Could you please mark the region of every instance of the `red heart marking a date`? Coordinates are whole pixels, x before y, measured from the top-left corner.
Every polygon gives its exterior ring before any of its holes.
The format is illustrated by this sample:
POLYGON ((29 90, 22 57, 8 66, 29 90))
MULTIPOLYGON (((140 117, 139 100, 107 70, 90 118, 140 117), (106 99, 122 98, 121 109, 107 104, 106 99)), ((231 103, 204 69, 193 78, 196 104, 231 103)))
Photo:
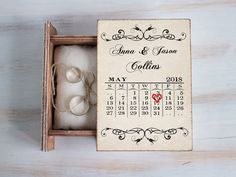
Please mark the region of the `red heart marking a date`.
POLYGON ((152 94, 152 96, 153 100, 157 103, 159 103, 162 98, 162 95, 159 93, 156 93, 152 94))

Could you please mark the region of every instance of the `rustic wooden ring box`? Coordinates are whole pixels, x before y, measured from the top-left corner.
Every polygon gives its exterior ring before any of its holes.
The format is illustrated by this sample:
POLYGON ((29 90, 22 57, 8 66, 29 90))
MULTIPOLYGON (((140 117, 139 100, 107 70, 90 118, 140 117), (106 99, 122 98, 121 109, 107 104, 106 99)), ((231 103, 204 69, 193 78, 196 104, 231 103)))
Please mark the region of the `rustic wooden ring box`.
POLYGON ((51 67, 53 63, 54 48, 59 45, 86 45, 93 46, 97 45, 97 36, 74 36, 58 35, 55 27, 51 23, 47 21, 45 24, 44 45, 44 51, 43 74, 43 80, 42 115, 42 142, 41 146, 43 151, 47 151, 55 149, 55 136, 92 136, 96 134, 96 130, 59 130, 53 129, 54 115, 54 109, 52 105, 52 97, 51 72, 51 67))

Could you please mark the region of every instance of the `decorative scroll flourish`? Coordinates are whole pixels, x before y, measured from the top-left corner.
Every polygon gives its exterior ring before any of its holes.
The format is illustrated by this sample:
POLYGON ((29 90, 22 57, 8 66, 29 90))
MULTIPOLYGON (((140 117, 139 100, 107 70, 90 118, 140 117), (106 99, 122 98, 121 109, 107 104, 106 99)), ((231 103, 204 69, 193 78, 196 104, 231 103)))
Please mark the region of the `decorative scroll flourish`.
POLYGON ((105 128, 101 131, 101 135, 104 137, 107 136, 107 131, 111 131, 114 135, 118 136, 119 141, 120 140, 124 140, 128 134, 132 134, 131 139, 133 141, 137 144, 144 139, 146 139, 153 144, 153 143, 157 141, 159 137, 157 136, 162 134, 163 136, 166 140, 170 140, 172 137, 172 135, 174 135, 181 131, 182 131, 183 136, 188 136, 189 132, 186 128, 182 127, 174 128, 172 128, 165 130, 158 129, 156 128, 151 127, 146 129, 145 130, 141 128, 133 128, 129 130, 123 130, 115 128, 116 129, 110 128, 105 128))
POLYGON ((140 29, 136 24, 134 28, 131 28, 130 32, 134 34, 126 34, 124 30, 122 29, 120 29, 116 32, 118 33, 111 36, 113 37, 109 38, 108 38, 106 33, 104 31, 101 35, 101 38, 106 41, 111 41, 115 40, 128 39, 135 41, 145 40, 150 41, 154 41, 160 39, 164 39, 162 38, 169 40, 181 41, 185 39, 186 39, 186 33, 183 32, 179 35, 181 36, 177 38, 174 34, 170 33, 169 29, 166 29, 162 30, 161 34, 155 34, 157 31, 158 30, 151 25, 146 29, 144 30, 140 29))

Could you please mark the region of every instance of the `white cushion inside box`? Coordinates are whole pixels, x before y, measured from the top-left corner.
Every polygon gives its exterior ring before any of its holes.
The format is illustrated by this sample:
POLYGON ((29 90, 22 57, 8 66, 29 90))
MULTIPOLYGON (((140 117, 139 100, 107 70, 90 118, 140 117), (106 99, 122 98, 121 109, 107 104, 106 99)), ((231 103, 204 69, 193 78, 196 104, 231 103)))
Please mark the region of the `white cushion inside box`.
MULTIPOLYGON (((84 74, 87 78, 86 72, 92 72, 95 76, 95 81, 92 85, 92 90, 96 93, 96 87, 97 83, 96 78, 96 47, 90 46, 86 46, 73 45, 69 46, 59 46, 55 48, 54 55, 54 63, 57 63, 56 68, 56 98, 55 102, 56 108, 59 108, 59 110, 64 110, 68 109, 67 105, 69 100, 73 97, 77 95, 81 95, 86 96, 86 89, 83 82, 73 83, 68 82, 65 75, 65 68, 66 67, 76 67, 80 69, 84 74), (61 64, 65 66, 64 68, 61 64)), ((96 106, 90 105, 89 111, 85 115, 77 116, 68 111, 63 111, 63 112, 56 110, 54 112, 54 129, 95 129, 96 125, 96 106)), ((91 93, 90 100, 96 101, 96 94, 92 94, 91 93)))

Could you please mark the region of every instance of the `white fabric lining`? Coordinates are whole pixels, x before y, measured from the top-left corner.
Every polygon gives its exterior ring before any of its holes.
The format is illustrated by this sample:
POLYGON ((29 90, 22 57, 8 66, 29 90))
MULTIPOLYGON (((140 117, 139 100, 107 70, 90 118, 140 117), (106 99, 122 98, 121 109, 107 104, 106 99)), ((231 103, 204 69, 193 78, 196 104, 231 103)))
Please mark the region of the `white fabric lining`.
MULTIPOLYGON (((78 67, 84 74, 86 78, 88 72, 92 72, 95 76, 95 81, 92 86, 92 90, 96 93, 96 84, 97 86, 96 79, 96 47, 86 46, 73 45, 71 46, 60 46, 55 48, 54 55, 54 63, 63 63, 67 67, 78 67)), ((76 116, 69 112, 62 112, 55 110, 54 113, 54 129, 66 129, 64 130, 73 129, 96 129, 96 106, 90 105, 89 111, 84 115, 80 116, 76 116)), ((56 72, 56 97, 55 101, 56 107, 60 109, 60 110, 64 110, 68 109, 69 100, 73 97, 77 95, 81 95, 85 96, 86 92, 83 82, 73 83, 68 82, 65 75, 65 68, 59 66, 58 64, 56 72)), ((91 101, 96 102, 96 94, 91 94, 91 101)))

